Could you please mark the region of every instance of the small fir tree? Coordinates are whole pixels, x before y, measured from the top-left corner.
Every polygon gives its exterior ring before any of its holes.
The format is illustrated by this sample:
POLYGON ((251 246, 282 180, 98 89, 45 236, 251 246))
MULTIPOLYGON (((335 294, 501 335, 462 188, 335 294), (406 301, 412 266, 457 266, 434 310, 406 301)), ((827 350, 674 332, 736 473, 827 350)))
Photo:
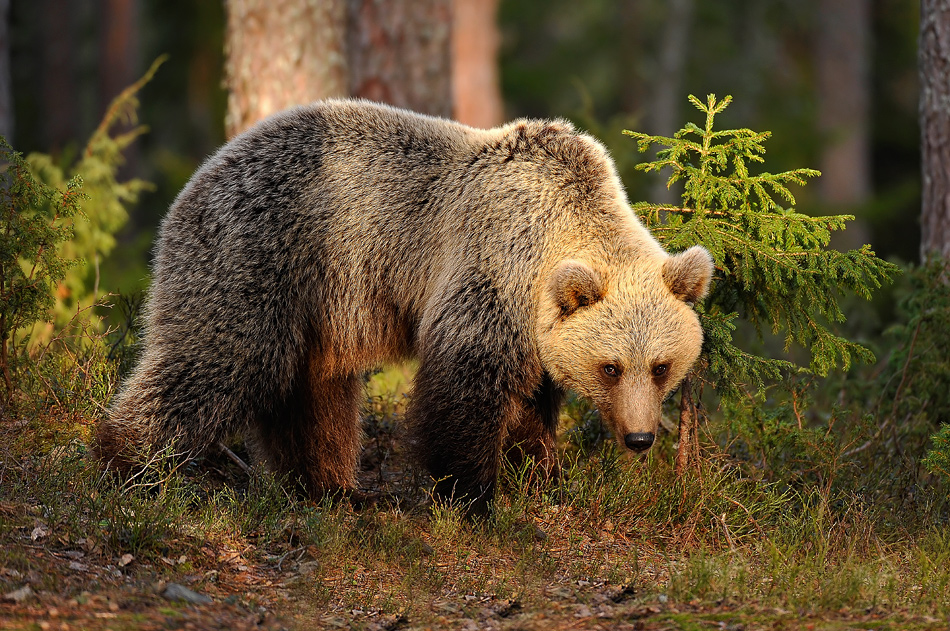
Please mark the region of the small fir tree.
POLYGON ((117 173, 124 160, 123 151, 147 128, 136 125, 137 93, 152 77, 164 60, 164 56, 155 61, 143 77, 116 97, 77 160, 59 164, 46 154, 33 153, 24 158, 0 138, 0 164, 5 165, 0 190, 0 332, 0 370, 3 376, 3 404, 11 403, 17 382, 17 372, 27 358, 27 342, 50 337, 56 325, 64 326, 79 316, 88 317, 92 310, 79 308, 92 306, 99 298, 98 263, 115 245, 114 233, 127 221, 127 209, 150 184, 137 179, 120 182, 117 173), (114 127, 123 122, 133 127, 114 136, 114 127), (92 266, 79 266, 84 259, 92 262, 92 266), (51 315, 55 323, 46 323, 51 315))
POLYGON ((806 168, 779 173, 750 173, 752 163, 762 163, 769 132, 755 132, 748 129, 714 130, 715 117, 731 103, 731 96, 721 100, 710 94, 705 104, 691 94, 689 101, 706 116, 703 129, 690 122, 671 138, 624 131, 638 141, 641 153, 656 145, 662 146, 656 160, 640 164, 637 168, 647 172, 670 168, 668 187, 683 182, 682 204, 677 207, 638 202, 633 208, 660 242, 673 253, 700 242, 711 252, 717 267, 711 294, 697 308, 706 335, 701 362, 681 388, 678 471, 683 472, 697 448, 698 401, 702 385, 709 382, 731 404, 747 398, 749 390, 762 393, 767 383, 775 383, 794 373, 808 372, 823 376, 839 365, 847 370, 853 358, 873 362, 872 351, 837 334, 831 327, 845 319, 837 301, 842 291, 851 291, 865 298, 899 272, 897 267, 876 257, 868 245, 846 253, 827 248, 832 231, 843 230, 851 215, 812 217, 794 211, 795 199, 788 187, 792 184, 802 185, 820 172, 806 168), (786 351, 797 344, 810 356, 807 368, 787 359, 764 357, 741 349, 732 341, 737 317, 748 321, 761 336, 765 329, 784 336, 786 351))
MULTIPOLYGON (((125 160, 123 152, 141 135, 147 131, 147 127, 137 124, 138 93, 151 79, 167 56, 157 58, 140 79, 126 88, 112 101, 103 118, 75 162, 57 163, 49 154, 31 153, 26 158, 37 179, 52 187, 63 188, 69 178, 81 177, 86 198, 83 205, 85 219, 75 223, 73 237, 59 246, 62 257, 84 259, 87 265, 72 270, 63 278, 53 306, 54 324, 62 327, 83 307, 88 307, 100 299, 99 264, 115 247, 115 234, 127 221, 129 207, 137 203, 141 193, 154 187, 148 182, 135 178, 120 182, 118 172, 125 160), (125 124, 126 130, 116 134, 115 127, 125 124)), ((50 332, 48 327, 38 334, 42 338, 50 332)))
POLYGON ((4 407, 10 403, 14 393, 17 369, 24 355, 25 340, 17 335, 21 329, 46 316, 53 303, 56 288, 77 260, 62 257, 58 249, 73 236, 71 218, 80 213, 81 179, 74 176, 60 190, 35 179, 25 160, 0 137, 0 163, 7 165, 0 178, 0 369, 3 373, 4 407))
POLYGON ((946 424, 932 437, 932 448, 922 463, 932 472, 942 476, 946 479, 950 481, 950 425, 946 424))

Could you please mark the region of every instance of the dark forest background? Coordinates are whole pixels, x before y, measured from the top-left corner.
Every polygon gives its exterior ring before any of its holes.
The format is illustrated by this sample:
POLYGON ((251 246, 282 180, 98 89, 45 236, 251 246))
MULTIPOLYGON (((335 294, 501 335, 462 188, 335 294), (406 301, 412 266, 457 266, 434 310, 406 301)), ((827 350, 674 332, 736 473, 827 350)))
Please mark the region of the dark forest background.
MULTIPOLYGON (((632 201, 664 199, 664 187, 632 168, 640 159, 633 141, 620 135, 624 128, 665 135, 697 117, 685 96, 734 95, 734 105, 725 113, 722 125, 772 130, 768 159, 772 171, 808 166, 824 171, 820 180, 800 193, 799 210, 811 214, 854 213, 859 219, 847 232, 848 248, 869 241, 881 257, 913 262, 919 255, 920 176, 917 59, 919 4, 911 0, 849 0, 831 3, 814 0, 585 0, 502 0, 495 18, 502 117, 566 117, 600 137, 614 153, 632 201)), ((20 152, 41 151, 68 163, 92 133, 112 98, 144 73, 154 59, 166 53, 170 57, 140 94, 140 121, 150 130, 128 149, 121 177, 139 177, 155 185, 131 210, 117 247, 102 264, 102 289, 129 292, 144 288, 153 233, 168 205, 200 162, 225 140, 226 89, 224 75, 227 20, 224 3, 214 0, 11 0, 9 14, 10 92, 13 105, 11 143, 20 152)))

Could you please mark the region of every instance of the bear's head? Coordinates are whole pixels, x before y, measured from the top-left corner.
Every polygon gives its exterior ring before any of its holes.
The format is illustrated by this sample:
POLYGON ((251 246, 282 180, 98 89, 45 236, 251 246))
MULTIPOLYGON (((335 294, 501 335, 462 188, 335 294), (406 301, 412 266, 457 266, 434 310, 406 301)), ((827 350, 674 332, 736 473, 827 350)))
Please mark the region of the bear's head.
POLYGON ((636 452, 646 451, 652 444, 660 419, 663 400, 679 385, 700 355, 703 337, 698 317, 691 305, 706 296, 713 272, 713 260, 704 248, 697 246, 673 256, 648 257, 630 265, 600 265, 580 259, 561 260, 547 278, 539 341, 542 364, 555 381, 592 401, 622 446, 636 452))

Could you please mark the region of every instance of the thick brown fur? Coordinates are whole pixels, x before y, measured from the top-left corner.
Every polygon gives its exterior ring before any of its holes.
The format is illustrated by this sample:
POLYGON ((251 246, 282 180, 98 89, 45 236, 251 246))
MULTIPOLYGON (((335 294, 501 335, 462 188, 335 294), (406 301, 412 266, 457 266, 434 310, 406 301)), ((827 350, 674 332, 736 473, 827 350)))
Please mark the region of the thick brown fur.
POLYGON ((134 466, 143 456, 173 443, 182 454, 197 455, 231 433, 245 432, 256 455, 277 472, 301 481, 311 495, 352 488, 360 443, 359 412, 362 372, 382 362, 415 356, 420 361, 407 418, 419 460, 438 481, 439 493, 483 503, 491 499, 503 450, 514 443, 551 466, 562 391, 568 387, 593 400, 616 435, 655 431, 661 402, 694 363, 703 341, 698 319, 688 304, 705 295, 713 268, 708 253, 697 247, 677 257, 668 256, 634 216, 603 146, 561 121, 519 120, 498 129, 482 130, 363 101, 336 100, 290 110, 264 121, 225 145, 199 169, 174 203, 161 226, 146 317, 144 355, 93 437, 98 458, 122 470, 134 466), (662 380, 650 372, 661 361, 670 366, 662 380), (604 364, 620 366, 620 377, 604 377, 604 364))

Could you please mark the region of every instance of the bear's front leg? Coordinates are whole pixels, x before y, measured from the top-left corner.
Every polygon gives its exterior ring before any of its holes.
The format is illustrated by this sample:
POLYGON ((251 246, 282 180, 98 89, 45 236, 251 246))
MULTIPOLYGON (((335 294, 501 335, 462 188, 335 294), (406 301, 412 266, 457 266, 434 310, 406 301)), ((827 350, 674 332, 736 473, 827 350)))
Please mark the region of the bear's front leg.
POLYGON ((525 402, 522 410, 515 422, 508 430, 503 451, 505 457, 511 465, 517 469, 521 467, 527 458, 531 458, 540 472, 540 479, 546 482, 558 479, 560 472, 557 450, 557 431, 561 405, 564 393, 546 373, 540 384, 529 401, 525 402))
POLYGON ((468 505, 470 514, 485 514, 494 496, 505 437, 510 429, 517 426, 526 401, 531 399, 541 380, 542 372, 526 338, 528 328, 515 318, 487 281, 459 288, 454 295, 445 296, 434 322, 420 341, 420 362, 407 415, 417 458, 436 481, 435 492, 439 498, 468 505))
POLYGON ((441 356, 424 358, 415 377, 415 384, 407 415, 411 430, 413 447, 418 460, 436 481, 434 491, 439 499, 467 506, 470 514, 485 514, 493 497, 500 464, 503 429, 516 411, 509 397, 499 392, 483 369, 470 364, 459 366, 455 357, 441 356))

